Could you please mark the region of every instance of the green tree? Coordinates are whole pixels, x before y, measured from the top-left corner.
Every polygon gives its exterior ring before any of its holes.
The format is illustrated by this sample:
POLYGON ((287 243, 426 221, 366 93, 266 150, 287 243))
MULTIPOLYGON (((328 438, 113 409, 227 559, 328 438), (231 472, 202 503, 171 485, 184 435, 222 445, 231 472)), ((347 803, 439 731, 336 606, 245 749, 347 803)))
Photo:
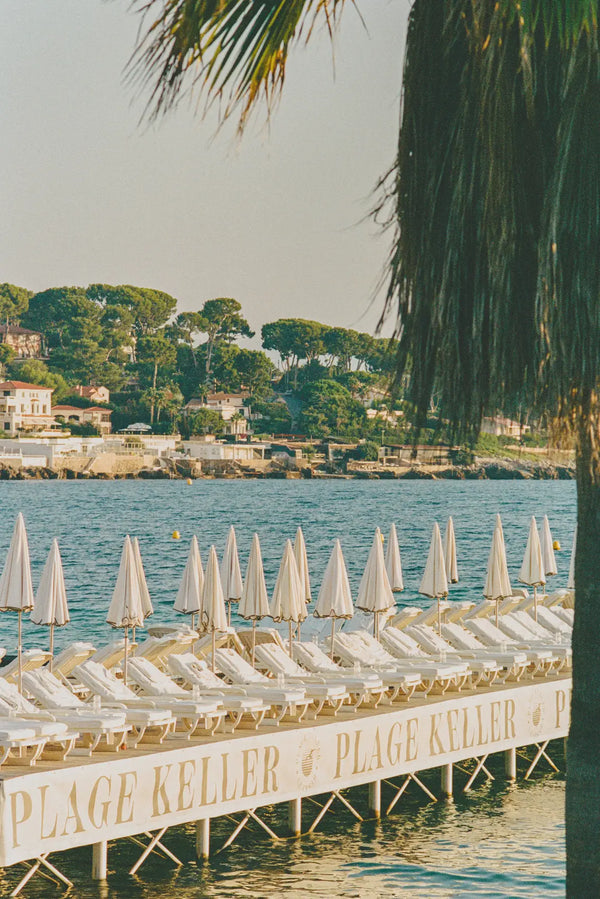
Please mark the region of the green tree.
POLYGON ((30 299, 34 294, 26 288, 16 286, 5 282, 0 285, 0 322, 4 324, 8 323, 12 324, 17 323, 22 315, 27 311, 30 299))
POLYGON ((241 304, 233 298, 215 298, 205 302, 199 314, 201 318, 199 325, 201 331, 207 334, 205 365, 206 377, 209 378, 212 371, 212 360, 215 346, 222 343, 230 343, 238 336, 252 337, 254 334, 247 321, 241 314, 241 304))
POLYGON ((129 285, 114 286, 102 284, 91 284, 86 291, 86 295, 93 301, 103 308, 110 306, 122 306, 130 310, 133 320, 132 329, 134 336, 150 336, 161 330, 176 311, 177 301, 171 295, 159 290, 129 285))
POLYGON ((277 351, 288 373, 294 370, 294 385, 297 386, 299 363, 304 360, 308 364, 326 353, 324 339, 329 327, 316 321, 295 318, 293 319, 280 319, 274 322, 265 324, 262 329, 262 340, 264 349, 277 351))
POLYGON ((208 434, 219 435, 223 433, 223 420, 219 413, 212 409, 201 409, 192 415, 186 417, 188 422, 186 422, 188 433, 192 436, 196 436, 208 434))
POLYGON ((319 437, 335 436, 352 437, 360 437, 366 422, 366 415, 364 407, 353 399, 349 391, 334 380, 328 379, 309 383, 301 390, 302 408, 299 419, 300 428, 305 433, 319 437))
POLYGON ((50 371, 45 363, 39 360, 32 360, 16 361, 7 364, 7 375, 10 379, 19 380, 36 385, 53 388, 52 400, 54 404, 61 401, 72 392, 72 388, 61 373, 50 371))
MULTIPOLYGON (((600 602, 596 558, 600 537, 599 356, 600 337, 598 248, 600 244, 600 75, 597 0, 438 0, 414 0, 411 8, 404 70, 403 109, 397 161, 390 185, 390 220, 395 229, 387 304, 397 312, 401 333, 397 372, 411 360, 410 394, 423 424, 434 391, 439 398, 441 414, 461 433, 476 434, 483 411, 506 408, 525 395, 530 405, 576 435, 579 536, 575 568, 577 602, 573 638, 573 696, 567 772, 567 889, 570 896, 600 895, 600 678, 600 602)), ((139 1, 152 18, 135 55, 134 70, 149 83, 155 115, 175 105, 192 77, 213 97, 225 98, 225 111, 241 110, 242 124, 258 97, 271 102, 282 86, 290 46, 316 31, 314 17, 320 15, 331 29, 344 0, 282 2, 163 3, 139 1)))
POLYGON ((173 371, 177 356, 175 346, 161 334, 139 338, 138 343, 138 355, 139 365, 143 373, 147 373, 146 377, 150 384, 150 389, 147 394, 150 408, 150 423, 153 424, 156 407, 160 404, 162 394, 157 386, 159 371, 163 377, 168 377, 173 371))

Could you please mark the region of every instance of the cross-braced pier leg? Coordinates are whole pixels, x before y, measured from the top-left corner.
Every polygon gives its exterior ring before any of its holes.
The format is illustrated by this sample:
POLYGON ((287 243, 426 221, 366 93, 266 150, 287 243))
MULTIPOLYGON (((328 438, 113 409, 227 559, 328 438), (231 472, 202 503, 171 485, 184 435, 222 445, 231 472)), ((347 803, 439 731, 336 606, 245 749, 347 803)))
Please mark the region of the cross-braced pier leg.
POLYGON ((523 778, 527 780, 537 766, 541 759, 544 758, 555 772, 558 772, 559 770, 546 751, 546 749, 550 741, 546 740, 543 744, 534 744, 537 748, 537 752, 526 773, 523 778))
POLYGON ((43 876, 49 876, 42 870, 42 867, 48 870, 52 876, 47 878, 54 881, 55 878, 66 886, 69 887, 73 886, 72 882, 67 878, 54 866, 47 860, 48 853, 43 853, 35 859, 33 863, 29 868, 27 872, 16 887, 10 894, 11 898, 17 896, 23 888, 35 874, 39 872, 43 876))
POLYGON ((136 837, 129 838, 139 846, 144 847, 144 851, 138 860, 129 871, 130 875, 134 875, 152 852, 161 853, 172 861, 178 866, 182 866, 183 862, 160 841, 168 829, 166 826, 153 835, 151 832, 145 832, 145 836, 149 837, 150 841, 146 847, 143 842, 136 837))
MULTIPOLYGON (((220 853, 230 846, 237 838, 246 825, 252 820, 256 823, 274 840, 278 841, 281 838, 255 813, 255 809, 248 809, 244 814, 244 816, 232 833, 218 851, 220 853)), ((226 816, 233 821, 236 819, 231 816, 226 816)))
POLYGON ((464 773, 470 775, 468 780, 463 789, 463 793, 469 792, 475 780, 481 772, 484 774, 487 780, 493 781, 495 779, 485 765, 489 754, 485 754, 484 756, 477 758, 476 756, 474 759, 477 763, 475 768, 472 773, 466 769, 458 765, 455 766, 464 773))
POLYGON ((419 778, 414 772, 406 776, 400 787, 391 781, 386 780, 383 782, 392 787, 397 791, 392 800, 389 804, 386 810, 386 815, 388 815, 397 803, 406 790, 410 783, 413 782, 433 801, 437 801, 437 798, 419 778))
POLYGON ((312 834, 324 816, 328 811, 336 798, 350 811, 357 820, 362 821, 364 820, 358 812, 344 796, 338 791, 333 791, 328 799, 309 828, 307 832, 312 834))

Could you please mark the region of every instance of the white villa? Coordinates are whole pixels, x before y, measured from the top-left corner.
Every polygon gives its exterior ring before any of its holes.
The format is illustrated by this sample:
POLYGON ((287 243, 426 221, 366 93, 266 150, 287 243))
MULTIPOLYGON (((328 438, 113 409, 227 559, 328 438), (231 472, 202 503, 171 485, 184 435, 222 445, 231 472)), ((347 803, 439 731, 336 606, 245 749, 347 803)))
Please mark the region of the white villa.
POLYGON ((7 434, 14 434, 19 431, 44 429, 49 428, 53 423, 51 407, 52 388, 31 384, 26 382, 12 381, 0 382, 0 432, 7 434))

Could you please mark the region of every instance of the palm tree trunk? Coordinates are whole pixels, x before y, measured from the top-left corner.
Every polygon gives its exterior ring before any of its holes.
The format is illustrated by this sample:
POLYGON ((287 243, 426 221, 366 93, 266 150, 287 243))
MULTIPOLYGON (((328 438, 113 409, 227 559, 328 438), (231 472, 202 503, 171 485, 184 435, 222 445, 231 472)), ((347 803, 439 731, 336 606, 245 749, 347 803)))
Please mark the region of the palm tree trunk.
POLYGON ((571 723, 567 752, 566 815, 567 849, 567 897, 600 896, 600 779, 597 774, 600 751, 600 574, 598 564, 598 548, 600 544, 600 463, 597 457, 598 426, 595 415, 589 412, 589 403, 580 420, 577 447, 577 464, 578 536, 575 564, 576 606, 572 643, 573 647, 573 689, 571 711, 571 723))

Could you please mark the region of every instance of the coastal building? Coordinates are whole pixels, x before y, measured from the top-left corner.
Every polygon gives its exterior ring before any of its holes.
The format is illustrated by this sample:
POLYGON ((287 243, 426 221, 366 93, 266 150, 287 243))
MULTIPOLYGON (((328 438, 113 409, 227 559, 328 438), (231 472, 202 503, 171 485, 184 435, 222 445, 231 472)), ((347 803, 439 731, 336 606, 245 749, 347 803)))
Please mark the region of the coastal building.
POLYGON ((107 387, 100 385, 79 385, 74 388, 74 393, 79 396, 92 402, 99 403, 109 403, 110 399, 110 392, 107 387))
POLYGON ((268 457, 271 445, 260 443, 224 443, 200 438, 196 439, 184 440, 182 444, 184 453, 189 457, 201 461, 231 461, 238 462, 263 460, 268 457))
POLYGON ((249 397, 249 392, 243 391, 239 393, 233 393, 217 392, 207 395, 205 399, 193 396, 183 409, 188 414, 193 414, 203 409, 209 409, 218 413, 225 422, 229 421, 236 415, 243 416, 247 421, 250 417, 250 408, 244 403, 249 397))
POLYGON ((77 407, 70 405, 60 405, 52 406, 52 416, 55 422, 68 424, 73 423, 80 425, 89 424, 96 428, 101 435, 110 434, 112 430, 111 420, 112 410, 102 407, 95 406, 84 408, 77 407))
POLYGON ((8 346, 12 348, 18 358, 26 359, 37 358, 41 357, 43 353, 43 335, 39 332, 9 324, 0 325, 0 343, 8 346))
POLYGON ((42 430, 52 427, 53 419, 51 411, 51 400, 53 389, 45 386, 31 384, 26 382, 13 380, 0 383, 0 432, 7 434, 15 434, 19 431, 36 430, 42 430))

